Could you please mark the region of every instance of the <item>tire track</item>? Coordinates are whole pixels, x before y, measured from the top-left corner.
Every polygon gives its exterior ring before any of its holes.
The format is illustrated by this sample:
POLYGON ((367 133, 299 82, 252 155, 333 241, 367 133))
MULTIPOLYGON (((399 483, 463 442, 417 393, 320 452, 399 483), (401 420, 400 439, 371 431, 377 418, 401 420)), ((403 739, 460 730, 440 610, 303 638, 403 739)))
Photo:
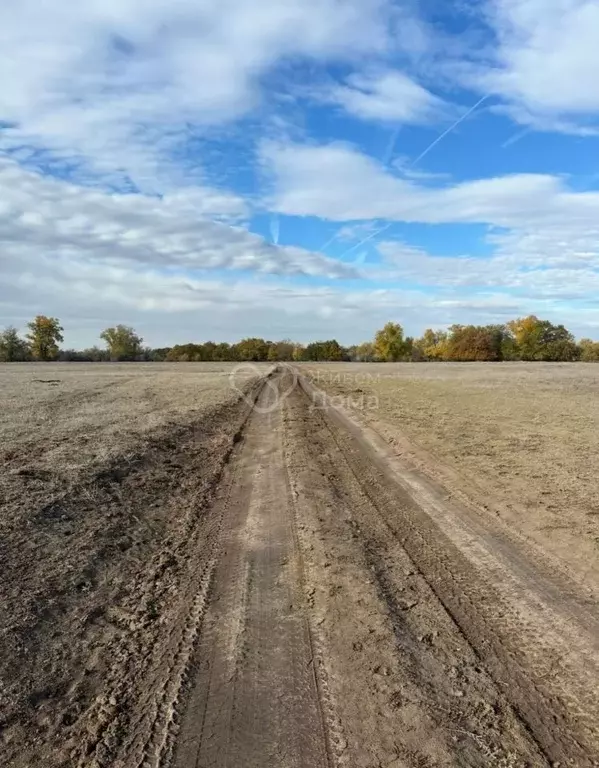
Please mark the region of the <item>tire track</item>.
MULTIPOLYGON (((555 764, 588 768, 598 764, 592 746, 584 742, 574 716, 537 675, 529 646, 517 646, 527 634, 512 618, 509 605, 416 502, 376 461, 360 436, 327 409, 314 410, 305 391, 295 390, 278 404, 279 393, 287 391, 289 371, 278 371, 263 390, 234 450, 210 514, 209 545, 192 540, 184 550, 190 558, 201 551, 204 565, 194 566, 179 603, 181 612, 167 646, 157 649, 159 662, 169 670, 153 696, 138 734, 151 732, 138 763, 110 763, 119 768, 276 768, 406 768, 462 765, 477 768, 546 768, 555 764)), ((538 643, 539 658, 546 659, 548 644, 538 643)))
MULTIPOLYGON (((211 510, 209 529, 202 546, 198 546, 196 537, 192 538, 191 556, 195 561, 199 555, 205 564, 199 569, 199 579, 196 571, 191 579, 182 602, 182 616, 176 627, 184 627, 176 636, 174 659, 161 687, 154 697, 156 713, 152 722, 150 733, 136 768, 160 768, 172 762, 178 726, 180 704, 190 679, 190 668, 212 589, 215 571, 223 548, 223 530, 228 520, 234 490, 239 481, 240 469, 238 458, 242 451, 248 425, 252 417, 252 405, 235 435, 230 449, 225 458, 219 478, 221 496, 211 510)), ((259 399, 270 376, 255 391, 252 397, 253 404, 259 399)), ((159 667, 165 666, 161 653, 158 660, 159 667)))
MULTIPOLYGON (((314 610, 336 714, 343 726, 344 749, 341 758, 342 764, 354 766, 388 765, 394 768, 461 765, 504 768, 527 765, 546 768, 546 761, 476 657, 416 567, 382 521, 362 487, 363 482, 377 483, 364 466, 361 473, 354 473, 331 436, 322 414, 311 412, 303 394, 289 399, 289 438, 292 474, 298 487, 304 549, 310 556, 307 569, 315 602, 314 610)), ((349 435, 339 436, 347 444, 349 435)))
MULTIPOLYGON (((397 482, 393 482, 348 429, 344 428, 343 419, 333 408, 326 408, 313 416, 314 420, 326 429, 338 452, 342 455, 356 482, 391 536, 399 542, 474 652, 494 680, 496 686, 508 699, 514 712, 549 762, 563 765, 592 766, 599 764, 596 751, 579 726, 583 721, 576 715, 581 705, 573 698, 574 709, 569 709, 550 689, 543 678, 535 674, 535 667, 551 664, 554 655, 549 644, 543 654, 543 637, 528 638, 527 626, 521 625, 511 608, 485 579, 484 573, 477 571, 435 525, 428 515, 413 502, 397 482), (498 622, 495 617, 506 620, 498 622)), ((385 582, 386 567, 381 569, 373 559, 371 567, 382 575, 379 583, 391 607, 396 596, 385 582)), ((307 408, 312 394, 311 386, 301 382, 307 408)), ((327 403, 320 392, 319 403, 327 403)))
MULTIPOLYGON (((72 754, 73 763, 81 767, 110 765, 115 768, 155 768, 168 764, 177 728, 179 701, 186 685, 188 668, 205 609, 212 576, 218 557, 219 540, 237 469, 236 457, 241 449, 247 424, 252 412, 251 407, 244 405, 245 411, 219 459, 214 475, 199 483, 196 477, 186 475, 179 492, 185 502, 184 511, 173 507, 174 529, 163 543, 160 551, 139 573, 136 583, 130 587, 131 609, 119 608, 114 619, 123 626, 108 649, 112 662, 104 681, 104 693, 86 714, 84 727, 88 737, 79 741, 78 749, 72 754), (162 622, 158 623, 160 606, 164 606, 162 622), (206 508, 209 499, 211 503, 208 515, 206 508)), ((263 381, 248 394, 250 403, 260 396, 263 381)), ((204 458, 203 445, 196 458, 204 458)), ((189 461, 193 465, 195 457, 192 451, 189 461)), ((180 501, 177 495, 172 503, 180 501)))
MULTIPOLYGON (((311 665, 313 672, 313 683, 318 695, 318 708, 321 722, 323 743, 326 747, 328 768, 336 768, 341 762, 346 745, 341 722, 336 714, 327 677, 324 648, 313 625, 309 611, 306 611, 304 617, 305 630, 310 651, 311 665)), ((305 569, 299 533, 297 499, 299 492, 291 475, 289 442, 284 440, 283 450, 285 469, 285 476, 291 508, 291 518, 290 522, 298 565, 298 584, 302 594, 309 594, 305 579, 305 569)), ((287 430, 286 405, 283 415, 285 437, 287 430)))
POLYGON ((194 655, 192 679, 172 761, 174 768, 312 768, 330 768, 312 645, 301 586, 301 563, 294 531, 293 506, 283 453, 281 411, 276 406, 279 376, 262 392, 259 404, 263 407, 253 413, 238 460, 237 477, 226 514, 219 562, 216 566, 208 605, 194 655))

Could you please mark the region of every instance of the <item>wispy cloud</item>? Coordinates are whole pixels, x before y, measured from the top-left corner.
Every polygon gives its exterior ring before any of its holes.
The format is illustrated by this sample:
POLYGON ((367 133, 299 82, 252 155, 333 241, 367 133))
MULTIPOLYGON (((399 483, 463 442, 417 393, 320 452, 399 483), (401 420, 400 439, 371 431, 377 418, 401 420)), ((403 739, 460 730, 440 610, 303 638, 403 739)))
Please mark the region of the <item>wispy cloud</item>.
POLYGON ((596 86, 596 73, 599 66, 599 50, 596 43, 599 26, 599 5, 593 0, 490 0, 484 7, 486 20, 492 28, 498 45, 491 49, 491 60, 486 64, 474 59, 470 67, 463 67, 466 83, 503 99, 508 113, 517 122, 539 129, 584 135, 593 135, 599 126, 599 92, 596 86))
POLYGON ((230 269, 264 274, 349 278, 358 276, 350 266, 298 247, 279 248, 241 227, 224 224, 234 214, 243 212, 239 200, 208 188, 199 188, 158 198, 141 195, 109 195, 38 175, 0 159, 0 184, 5 191, 0 204, 0 234, 5 258, 11 260, 11 270, 34 269, 40 259, 65 261, 70 264, 93 263, 111 268, 124 266, 156 269, 203 270, 230 269))
POLYGON ((586 223, 594 221, 599 200, 599 192, 577 193, 568 189, 562 178, 546 174, 513 174, 437 186, 427 186, 392 174, 380 164, 350 145, 339 143, 317 146, 265 143, 262 150, 263 161, 270 165, 275 181, 274 194, 267 203, 275 210, 288 215, 316 216, 334 221, 380 220, 431 223, 486 223, 504 227, 517 226, 523 222, 532 223, 551 222, 558 216, 586 223))
POLYGON ((321 93, 321 98, 343 108, 347 113, 363 120, 396 124, 426 124, 444 119, 453 112, 454 108, 443 99, 432 93, 402 71, 387 69, 380 69, 366 72, 356 72, 347 77, 344 83, 329 88, 321 93))
POLYGON ((42 308, 77 318, 118 316, 156 328, 196 329, 196 318, 236 337, 240 329, 268 334, 281 316, 287 324, 282 334, 320 329, 348 338, 397 313, 416 323, 424 311, 430 323, 489 316, 493 312, 557 308, 591 326, 599 269, 598 193, 579 173, 586 138, 599 132, 599 98, 595 83, 598 59, 599 9, 593 0, 487 0, 481 5, 443 4, 427 22, 428 5, 378 0, 295 0, 211 3, 200 0, 109 0, 84 2, 23 0, 0 6, 0 182, 4 191, 0 201, 0 313, 6 318, 42 308), (451 256, 388 237, 394 226, 442 240, 451 234, 451 256), (480 242, 487 257, 476 259, 455 233, 471 224, 495 229, 480 242), (517 142, 538 130, 563 134, 543 157, 517 142), (337 230, 322 247, 337 258, 312 250, 333 221, 337 230), (251 232, 266 223, 266 238, 251 232), (457 19, 469 30, 455 35, 457 19))
POLYGON ((321 0, 309 6, 299 0, 288 0, 277 4, 229 0, 225 5, 184 0, 174 3, 164 0, 141 5, 137 0, 107 0, 101 4, 58 0, 50 5, 40 0, 25 0, 19 3, 4 3, 0 9, 0 70, 4 74, 0 98, 0 117, 11 126, 0 133, 0 147, 16 147, 27 144, 52 150, 59 159, 84 161, 97 173, 128 175, 141 189, 150 190, 180 183, 187 172, 172 163, 173 151, 186 139, 190 124, 198 128, 221 124, 241 117, 261 101, 260 80, 282 57, 296 56, 317 61, 344 61, 374 50, 384 50, 390 41, 384 0, 350 0, 341 4, 334 0, 321 0))

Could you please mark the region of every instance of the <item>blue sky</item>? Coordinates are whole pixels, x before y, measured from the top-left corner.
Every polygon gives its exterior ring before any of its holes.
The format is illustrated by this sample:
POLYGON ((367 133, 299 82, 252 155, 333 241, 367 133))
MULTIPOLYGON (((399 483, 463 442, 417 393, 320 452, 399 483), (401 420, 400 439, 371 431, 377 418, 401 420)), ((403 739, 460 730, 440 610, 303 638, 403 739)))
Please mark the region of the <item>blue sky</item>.
POLYGON ((498 322, 532 312, 567 325, 580 336, 599 337, 599 89, 595 86, 599 62, 599 4, 582 0, 494 0, 450 3, 377 0, 220 0, 85 0, 81 2, 26 0, 0 8, 0 239, 0 325, 23 325, 37 312, 61 317, 69 345, 95 344, 103 327, 119 322, 133 325, 151 345, 255 335, 302 340, 335 336, 344 344, 368 339, 387 320, 399 321, 412 334, 458 322, 498 322))

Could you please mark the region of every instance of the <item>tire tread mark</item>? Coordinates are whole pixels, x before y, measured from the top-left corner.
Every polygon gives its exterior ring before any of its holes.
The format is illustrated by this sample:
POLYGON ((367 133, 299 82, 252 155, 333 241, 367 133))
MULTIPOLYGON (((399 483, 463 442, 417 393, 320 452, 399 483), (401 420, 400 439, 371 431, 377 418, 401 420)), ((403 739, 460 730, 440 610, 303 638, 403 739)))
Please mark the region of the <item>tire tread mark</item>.
MULTIPOLYGON (((336 714, 327 677, 325 662, 325 654, 317 633, 313 628, 309 613, 304 609, 303 618, 308 645, 310 650, 313 684, 317 694, 319 715, 323 741, 326 751, 327 760, 330 768, 338 768, 345 744, 342 724, 336 714)), ((298 530, 298 512, 296 500, 298 492, 291 478, 288 450, 284 444, 283 453, 284 457, 285 477, 290 502, 292 535, 298 564, 298 578, 301 591, 305 595, 305 566, 302 547, 298 530)), ((283 416, 283 426, 285 429, 286 422, 286 411, 283 416)))
MULTIPOLYGON (((429 586, 476 657, 484 663, 492 679, 506 697, 515 716, 533 741, 548 764, 574 757, 585 760, 585 754, 580 744, 565 726, 560 729, 567 737, 569 748, 556 743, 548 729, 550 721, 556 722, 555 708, 557 701, 548 702, 546 695, 534 682, 489 626, 466 594, 460 592, 460 601, 468 607, 462 610, 449 599, 443 584, 455 583, 455 573, 440 559, 438 551, 432 555, 437 568, 443 572, 443 577, 431 578, 421 566, 422 554, 430 550, 431 544, 405 513, 401 517, 409 527, 411 536, 418 542, 418 547, 411 546, 408 537, 401 538, 384 513, 380 502, 364 480, 356 471, 347 445, 338 439, 327 415, 323 415, 320 407, 320 420, 354 478, 390 533, 400 544, 412 561, 417 572, 429 586), (546 709, 547 715, 540 734, 538 729, 539 723, 532 722, 519 700, 518 692, 522 688, 533 690, 546 709), (468 630, 468 622, 474 615, 483 626, 485 639, 482 644, 472 639, 472 632, 468 630), (519 680, 517 686, 508 686, 502 678, 504 670, 513 665, 516 670, 507 676, 511 681, 519 680), (490 649, 495 653, 496 659, 493 664, 490 649)), ((307 404, 311 402, 309 392, 301 375, 299 381, 301 391, 307 404)), ((587 761, 578 765, 596 765, 587 761)), ((435 525, 431 521, 427 528, 435 525)))

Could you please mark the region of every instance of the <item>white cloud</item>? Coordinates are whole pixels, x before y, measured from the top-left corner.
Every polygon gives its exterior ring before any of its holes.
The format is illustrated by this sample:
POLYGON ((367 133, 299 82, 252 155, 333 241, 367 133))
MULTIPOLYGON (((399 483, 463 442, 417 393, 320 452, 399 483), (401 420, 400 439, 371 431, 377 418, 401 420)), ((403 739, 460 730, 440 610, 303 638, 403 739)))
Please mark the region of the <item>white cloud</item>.
POLYGON ((424 286, 441 296, 444 290, 457 290, 461 303, 465 291, 515 291, 532 306, 537 301, 576 301, 594 306, 599 287, 599 192, 572 192, 561 177, 525 174, 469 181, 432 187, 398 177, 379 164, 346 145, 304 146, 266 144, 263 155, 271 165, 275 179, 272 205, 282 213, 320 216, 331 220, 352 222, 351 234, 356 235, 355 222, 377 219, 389 221, 386 226, 361 234, 372 243, 385 239, 378 247, 386 260, 382 266, 362 266, 369 279, 424 286), (487 224, 490 228, 486 241, 495 250, 490 257, 482 258, 467 255, 449 258, 431 255, 420 249, 389 241, 392 221, 437 224, 462 223, 487 224))
POLYGON ((376 231, 381 226, 374 221, 360 223, 344 225, 335 233, 334 240, 345 241, 354 241, 361 240, 376 231))
MULTIPOLYGON (((599 312, 588 301, 589 293, 596 296, 599 280, 594 271, 599 264, 594 243, 599 227, 589 231, 567 252, 560 252, 557 229, 533 234, 520 231, 493 235, 497 254, 488 262, 470 258, 444 259, 390 242, 380 246, 386 260, 383 267, 361 266, 362 281, 354 281, 349 288, 337 281, 328 285, 293 282, 293 276, 350 277, 357 272, 349 265, 295 248, 275 247, 249 232, 206 218, 221 211, 222 217, 244 213, 238 202, 210 189, 196 190, 193 201, 183 196, 162 199, 134 195, 110 195, 39 176, 4 161, 0 163, 0 183, 5 192, 0 204, 0 324, 16 323, 22 327, 38 311, 59 316, 67 329, 67 345, 86 345, 97 341, 100 329, 117 321, 135 325, 150 344, 161 345, 193 339, 233 339, 245 334, 294 337, 299 340, 336 336, 345 344, 367 338, 390 317, 402 321, 410 333, 420 333, 426 325, 442 326, 454 322, 490 322, 532 311, 566 323, 572 317, 587 334, 599 321, 599 312), (586 299, 574 310, 563 303, 570 297, 586 299), (230 270, 247 269, 251 277, 238 278, 230 270)), ((558 235, 565 240, 572 232, 564 229, 558 235)))
POLYGON ((386 0, 281 0, 275 4, 261 0, 226 0, 216 3, 211 0, 86 0, 74 3, 69 0, 24 0, 0 5, 0 70, 4 76, 0 93, 0 119, 14 126, 2 135, 2 146, 48 147, 64 159, 83 158, 94 172, 129 175, 142 189, 164 188, 169 181, 180 182, 168 156, 190 130, 238 118, 260 102, 259 79, 281 60, 296 56, 324 62, 353 59, 367 53, 385 51, 390 44, 386 0))
MULTIPOLYGON (((447 259, 388 242, 379 247, 387 260, 377 273, 370 264, 351 265, 296 247, 277 247, 243 228, 251 214, 251 197, 215 188, 207 176, 206 135, 222 140, 221 152, 232 178, 252 176, 254 130, 249 127, 231 153, 228 131, 241 131, 235 122, 249 115, 279 123, 275 135, 302 135, 300 84, 331 63, 340 83, 327 92, 326 101, 365 121, 418 125, 447 117, 452 108, 421 85, 445 66, 440 43, 452 42, 445 33, 420 23, 407 7, 387 0, 255 0, 82 0, 22 0, 0 5, 0 149, 36 172, 28 172, 0 158, 0 321, 10 322, 42 310, 64 317, 70 334, 80 323, 86 344, 103 324, 120 320, 139 325, 152 344, 207 337, 235 338, 242 332, 303 337, 337 335, 346 342, 366 337, 382 321, 395 316, 416 333, 424 325, 493 318, 500 314, 557 309, 589 325, 599 321, 591 302, 599 287, 599 192, 575 193, 564 178, 539 174, 518 174, 458 183, 405 166, 392 171, 344 143, 315 146, 264 142, 261 157, 274 176, 271 214, 314 216, 350 224, 338 233, 340 241, 373 235, 373 221, 484 223, 505 229, 488 234, 493 257, 447 259), (424 290, 374 290, 370 281, 422 284, 424 290), (94 187, 125 189, 130 179, 144 194, 109 194, 94 187), (350 290, 325 280, 366 276, 350 290), (65 173, 88 188, 51 178, 65 173), (247 273, 243 280, 233 281, 234 269, 247 273), (568 300, 578 300, 581 310, 565 307, 568 300)), ((493 0, 487 19, 496 31, 496 47, 477 51, 460 73, 471 88, 501 96, 499 108, 524 125, 581 133, 594 132, 599 98, 593 79, 599 63, 595 39, 599 29, 598 4, 581 0, 493 0)), ((282 221, 286 238, 298 230, 282 221)), ((391 160, 397 129, 387 153, 391 160)))
POLYGON ((332 220, 345 221, 376 218, 408 222, 441 223, 458 222, 491 224, 503 227, 534 226, 555 222, 557 216, 577 226, 595 225, 599 209, 599 192, 576 193, 570 190, 561 178, 543 174, 516 174, 435 187, 418 184, 415 180, 400 178, 372 159, 346 144, 336 143, 322 146, 265 143, 262 152, 264 162, 271 168, 274 178, 274 190, 269 203, 280 213, 303 216, 318 216, 332 220))
POLYGON ((304 288, 284 282, 247 281, 188 277, 151 270, 141 271, 126 265, 108 269, 103 265, 41 259, 34 270, 5 278, 0 285, 0 323, 11 322, 22 327, 37 311, 59 316, 66 330, 65 345, 79 347, 98 343, 99 332, 108 325, 121 322, 133 325, 150 345, 163 346, 190 341, 215 340, 235 340, 245 335, 258 335, 266 338, 289 337, 302 341, 334 337, 347 344, 369 339, 389 318, 401 322, 410 334, 421 334, 426 326, 441 327, 456 322, 492 323, 534 312, 555 321, 570 323, 578 333, 591 334, 599 322, 599 310, 583 306, 567 307, 555 299, 526 295, 508 295, 492 288, 474 293, 447 286, 431 291, 393 287, 383 289, 362 285, 350 289, 333 286, 304 288))
POLYGON ((425 250, 394 241, 386 241, 377 246, 384 259, 383 267, 371 267, 369 271, 371 278, 378 274, 388 280, 432 287, 439 291, 446 289, 474 289, 486 291, 516 291, 530 302, 543 300, 556 301, 579 301, 595 304, 595 297, 599 291, 599 227, 577 239, 576 233, 566 229, 548 228, 532 232, 523 230, 487 237, 496 247, 494 254, 487 257, 458 256, 452 257, 430 255, 425 250))
POLYGON ((337 85, 327 90, 322 94, 322 98, 340 106, 348 113, 363 120, 386 122, 397 124, 421 124, 430 122, 448 115, 452 110, 444 100, 433 94, 404 73, 397 70, 380 69, 373 71, 353 74, 348 77, 343 85, 337 85))
POLYGON ((400 320, 411 334, 418 334, 428 325, 441 326, 456 322, 474 321, 491 322, 499 317, 521 315, 530 305, 526 302, 490 292, 476 297, 451 294, 440 297, 422 291, 397 288, 375 289, 364 285, 350 289, 332 286, 304 288, 284 282, 244 281, 187 277, 150 270, 139 271, 128 266, 107 269, 104 265, 41 259, 34 270, 6 277, 0 285, 0 323, 9 322, 22 326, 38 311, 60 317, 66 330, 65 346, 85 346, 98 342, 99 332, 108 325, 121 322, 133 325, 150 345, 161 346, 190 341, 215 340, 235 340, 245 335, 258 335, 266 338, 289 337, 302 341, 334 337, 347 344, 369 339, 390 318, 400 320))
POLYGON ((484 91, 497 94, 505 100, 509 114, 520 123, 550 130, 585 134, 596 132, 599 109, 599 92, 596 81, 596 74, 599 69, 599 6, 595 0, 492 0, 487 7, 489 21, 498 41, 489 65, 468 70, 467 81, 484 91))
POLYGON ((246 212, 243 202, 233 195, 208 188, 199 188, 159 198, 140 195, 109 194, 83 188, 24 170, 14 163, 0 159, 0 185, 4 191, 0 204, 0 237, 5 271, 31 270, 32 275, 43 260, 62 261, 75 271, 87 264, 102 264, 113 267, 140 267, 196 270, 213 269, 234 269, 269 274, 350 277, 355 274, 351 268, 339 262, 299 248, 274 246, 243 228, 230 226, 222 222, 246 212))

